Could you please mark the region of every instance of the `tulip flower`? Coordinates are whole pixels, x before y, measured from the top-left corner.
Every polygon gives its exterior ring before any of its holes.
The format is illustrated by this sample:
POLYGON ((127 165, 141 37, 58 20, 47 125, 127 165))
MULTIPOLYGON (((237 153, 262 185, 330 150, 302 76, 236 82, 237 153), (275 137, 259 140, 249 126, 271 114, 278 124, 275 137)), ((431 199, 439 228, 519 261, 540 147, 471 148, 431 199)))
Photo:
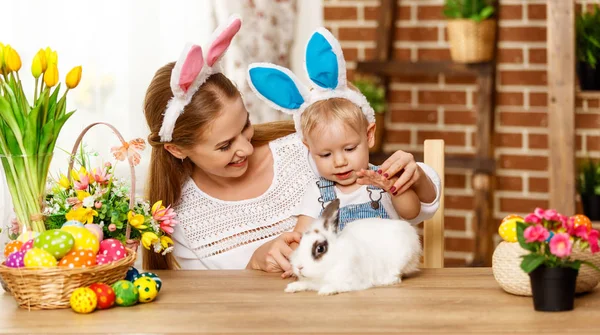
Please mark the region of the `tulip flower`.
POLYGON ((56 64, 49 64, 47 69, 44 75, 44 83, 45 83, 47 87, 52 87, 56 85, 58 81, 59 77, 58 70, 56 64))
POLYGON ((73 89, 73 88, 77 87, 81 79, 82 70, 82 66, 76 66, 78 67, 74 67, 71 71, 70 70, 66 77, 66 84, 69 89, 73 89))

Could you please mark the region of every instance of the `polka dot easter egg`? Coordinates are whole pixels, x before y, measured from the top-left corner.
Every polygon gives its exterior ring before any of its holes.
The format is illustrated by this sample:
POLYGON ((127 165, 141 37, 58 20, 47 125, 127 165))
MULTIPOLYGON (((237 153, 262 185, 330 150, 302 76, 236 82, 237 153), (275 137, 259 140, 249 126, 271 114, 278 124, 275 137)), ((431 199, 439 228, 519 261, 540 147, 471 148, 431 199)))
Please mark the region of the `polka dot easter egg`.
POLYGON ((156 282, 152 279, 148 277, 140 277, 133 282, 133 285, 137 288, 139 295, 139 299, 138 297, 139 302, 143 303, 147 303, 153 301, 156 297, 158 293, 156 282))
POLYGON ((29 268, 40 267, 47 268, 56 266, 57 262, 53 255, 45 250, 34 247, 25 253, 24 262, 25 267, 29 268))
POLYGON ((21 268, 25 266, 24 263, 25 252, 21 251, 17 251, 12 253, 11 253, 6 260, 5 264, 9 267, 14 268, 21 268))
POLYGON ((18 236, 17 240, 22 242, 25 243, 30 240, 35 238, 40 234, 37 232, 31 231, 27 231, 18 236))
POLYGON ((125 279, 126 280, 133 282, 134 281, 138 278, 139 272, 136 268, 132 267, 130 267, 127 272, 125 279))
POLYGON ((56 229, 52 230, 49 230, 42 233, 34 239, 34 247, 42 249, 47 251, 51 254, 57 259, 64 257, 74 246, 75 241, 73 237, 70 233, 56 229))
POLYGON ((110 258, 108 256, 101 254, 97 254, 96 257, 96 261, 97 265, 101 265, 108 264, 112 262, 110 258))
POLYGON ((137 303, 139 298, 139 293, 137 289, 132 282, 124 280, 120 280, 115 283, 112 286, 116 296, 116 305, 126 307, 131 306, 137 303))
POLYGON ((91 232, 83 227, 73 226, 67 226, 60 229, 69 233, 74 237, 75 244, 73 250, 85 250, 89 249, 94 251, 94 253, 97 253, 99 249, 99 242, 96 236, 91 232))
POLYGON ((75 220, 71 220, 66 222, 61 226, 61 229, 65 227, 71 226, 84 227, 83 223, 80 222, 75 220))
POLYGON ((102 242, 104 235, 102 228, 97 224, 92 223, 90 224, 86 224, 84 227, 96 236, 99 242, 102 242))
POLYGON ((96 256, 92 250, 73 250, 61 259, 58 265, 62 267, 75 268, 87 268, 96 265, 96 256))
POLYGON ((4 256, 7 257, 14 252, 19 251, 23 245, 23 242, 16 240, 15 240, 7 243, 4 249, 4 256))
POLYGON ((32 239, 23 244, 23 245, 20 250, 24 252, 26 252, 34 247, 34 239, 32 239))
POLYGON ((118 261, 126 256, 126 251, 124 245, 118 240, 113 238, 104 240, 100 244, 100 248, 99 253, 108 257, 112 261, 118 261))
POLYGON ((134 281, 142 277, 147 277, 153 279, 156 283, 157 287, 157 291, 160 292, 162 285, 162 281, 155 273, 149 272, 145 272, 138 275, 139 276, 134 276, 134 281))
POLYGON ((501 237, 504 241, 512 243, 517 242, 517 238, 516 225, 517 221, 521 221, 524 220, 520 217, 515 215, 510 215, 502 220, 502 222, 499 227, 498 232, 501 237))
POLYGON ((97 306, 97 297, 95 292, 91 289, 86 287, 82 287, 74 290, 70 298, 70 305, 73 311, 78 313, 85 314, 93 312, 97 306))
POLYGON ((107 309, 113 307, 115 303, 116 297, 114 290, 108 285, 103 283, 94 283, 88 287, 96 294, 97 300, 97 309, 107 309))

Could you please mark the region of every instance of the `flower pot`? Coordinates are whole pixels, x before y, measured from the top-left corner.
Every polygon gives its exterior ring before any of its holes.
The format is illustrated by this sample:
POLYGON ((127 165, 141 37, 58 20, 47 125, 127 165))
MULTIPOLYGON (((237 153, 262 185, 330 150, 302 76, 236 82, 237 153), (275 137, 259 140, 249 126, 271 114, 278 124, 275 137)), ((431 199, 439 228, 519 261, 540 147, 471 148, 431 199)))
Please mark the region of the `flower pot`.
POLYGON ((591 194, 593 195, 587 194, 581 194, 581 201, 583 208, 584 214, 592 221, 600 221, 600 195, 591 194))
POLYGON ((572 268, 561 267, 551 268, 540 266, 529 274, 530 278, 534 304, 534 309, 538 311, 568 311, 573 309, 576 283, 578 271, 572 268))
POLYGON ((376 125, 375 139, 375 143, 373 147, 369 149, 371 150, 369 151, 373 153, 382 151, 384 134, 385 130, 385 123, 384 125, 385 118, 385 114, 383 113, 375 113, 376 125))
POLYGON ((460 63, 476 63, 489 61, 493 59, 496 30, 496 20, 490 19, 479 22, 467 19, 454 19, 448 21, 448 36, 449 40, 451 57, 453 61, 460 63))
POLYGON ((597 69, 592 69, 588 63, 582 62, 581 61, 577 63, 577 74, 579 79, 580 89, 583 91, 596 91, 600 90, 600 65, 595 68, 597 69))

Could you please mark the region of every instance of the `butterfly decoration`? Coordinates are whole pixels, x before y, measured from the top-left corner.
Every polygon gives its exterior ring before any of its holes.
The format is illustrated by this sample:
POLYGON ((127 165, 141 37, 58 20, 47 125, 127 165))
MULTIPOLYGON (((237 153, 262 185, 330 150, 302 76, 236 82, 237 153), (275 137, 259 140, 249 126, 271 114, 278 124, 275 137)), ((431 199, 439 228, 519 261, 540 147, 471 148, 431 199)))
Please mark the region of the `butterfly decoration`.
POLYGON ((122 146, 116 147, 111 148, 111 152, 115 158, 120 161, 124 161, 126 157, 133 166, 137 166, 140 162, 141 156, 139 152, 144 150, 146 146, 145 140, 141 138, 137 138, 127 142, 123 142, 122 146))

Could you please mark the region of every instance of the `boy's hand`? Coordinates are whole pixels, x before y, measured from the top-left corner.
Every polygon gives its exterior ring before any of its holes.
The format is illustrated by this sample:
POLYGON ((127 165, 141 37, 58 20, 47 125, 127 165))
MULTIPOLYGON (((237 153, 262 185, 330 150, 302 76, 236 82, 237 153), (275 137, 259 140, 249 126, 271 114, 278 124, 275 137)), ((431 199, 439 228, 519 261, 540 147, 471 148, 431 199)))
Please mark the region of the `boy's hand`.
POLYGON ((361 185, 370 185, 378 187, 394 195, 397 195, 396 189, 392 190, 394 184, 399 177, 392 176, 391 178, 385 178, 383 175, 371 170, 360 169, 362 170, 357 173, 358 178, 357 183, 361 185))

